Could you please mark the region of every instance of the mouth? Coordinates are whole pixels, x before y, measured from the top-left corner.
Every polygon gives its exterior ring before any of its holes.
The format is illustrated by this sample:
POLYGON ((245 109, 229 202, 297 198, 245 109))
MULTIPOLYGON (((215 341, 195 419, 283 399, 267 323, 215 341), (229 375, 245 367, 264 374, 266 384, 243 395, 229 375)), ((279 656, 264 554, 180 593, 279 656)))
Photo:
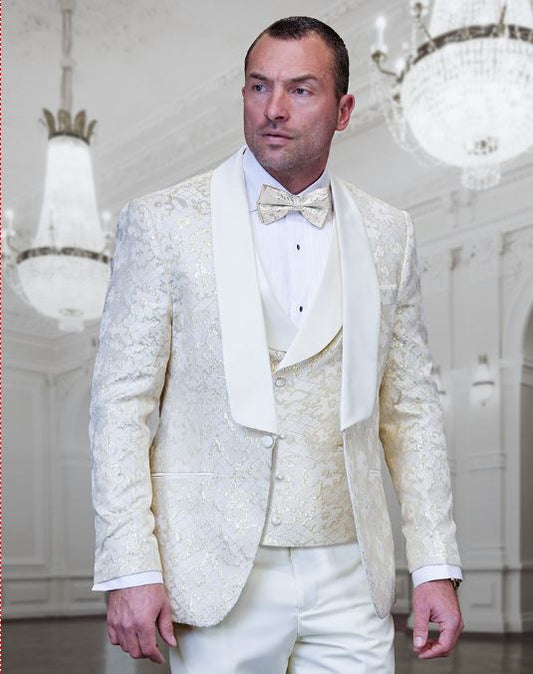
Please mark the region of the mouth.
POLYGON ((293 138, 292 137, 286 134, 274 131, 267 131, 262 134, 263 136, 264 137, 270 140, 280 140, 278 141, 286 140, 290 140, 293 138))

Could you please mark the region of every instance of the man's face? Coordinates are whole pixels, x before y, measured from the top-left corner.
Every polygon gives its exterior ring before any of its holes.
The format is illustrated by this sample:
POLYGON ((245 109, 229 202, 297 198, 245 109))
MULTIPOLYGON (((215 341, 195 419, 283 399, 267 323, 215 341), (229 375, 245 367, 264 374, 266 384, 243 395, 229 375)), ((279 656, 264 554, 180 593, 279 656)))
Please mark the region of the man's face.
POLYGON ((344 129, 348 124, 354 101, 351 95, 342 96, 339 101, 336 96, 332 53, 323 40, 313 32, 298 40, 280 40, 266 35, 260 38, 250 54, 243 90, 244 108, 244 131, 247 144, 263 167, 289 190, 294 192, 301 191, 315 180, 325 168, 334 131, 344 129))

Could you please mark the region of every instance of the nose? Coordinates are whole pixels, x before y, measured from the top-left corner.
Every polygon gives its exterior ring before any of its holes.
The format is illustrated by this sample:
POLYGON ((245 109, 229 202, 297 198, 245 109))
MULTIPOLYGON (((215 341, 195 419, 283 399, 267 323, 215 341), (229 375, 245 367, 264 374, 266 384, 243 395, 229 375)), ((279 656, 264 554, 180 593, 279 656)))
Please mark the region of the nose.
POLYGON ((278 89, 274 89, 269 98, 265 110, 265 114, 268 120, 273 123, 287 120, 289 116, 287 96, 285 91, 278 89))

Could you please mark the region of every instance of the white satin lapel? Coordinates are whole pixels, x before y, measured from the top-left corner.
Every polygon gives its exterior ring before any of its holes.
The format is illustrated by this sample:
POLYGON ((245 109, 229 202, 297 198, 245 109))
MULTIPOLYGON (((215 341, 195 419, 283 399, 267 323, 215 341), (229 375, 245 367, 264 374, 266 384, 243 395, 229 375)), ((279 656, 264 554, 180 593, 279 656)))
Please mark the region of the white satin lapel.
POLYGON ((289 366, 313 356, 320 351, 335 337, 342 325, 342 284, 339 245, 336 226, 334 226, 328 256, 324 270, 323 277, 307 314, 303 320, 297 333, 282 361, 277 365, 276 370, 289 366))
POLYGON ((256 261, 265 322, 268 346, 273 349, 283 351, 287 351, 298 330, 298 326, 294 324, 290 318, 286 313, 273 292, 262 266, 259 255, 256 253, 256 261))
POLYGON ((380 297, 378 280, 374 260, 370 248, 362 215, 348 189, 336 178, 332 177, 331 184, 339 238, 342 275, 343 297, 343 348, 341 406, 341 430, 369 417, 373 409, 377 387, 377 363, 380 316, 380 297))
POLYGON ((242 167, 243 147, 238 152, 214 170, 211 182, 211 204, 213 251, 222 339, 224 369, 231 413, 235 421, 241 425, 277 434, 277 423, 270 362, 256 266, 255 253, 242 167))

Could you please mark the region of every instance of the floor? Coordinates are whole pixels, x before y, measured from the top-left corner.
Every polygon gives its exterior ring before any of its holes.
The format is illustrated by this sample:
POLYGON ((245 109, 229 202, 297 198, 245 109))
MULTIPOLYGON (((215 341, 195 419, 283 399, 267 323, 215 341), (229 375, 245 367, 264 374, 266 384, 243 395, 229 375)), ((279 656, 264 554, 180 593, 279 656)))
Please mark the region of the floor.
MULTIPOLYGON (((167 664, 162 667, 146 661, 133 661, 117 647, 111 646, 107 641, 103 617, 65 619, 9 621, 3 625, 3 656, 2 671, 11 674, 169 674, 167 664)), ((411 651, 410 636, 398 631, 396 639, 397 674, 531 674, 533 670, 533 635, 519 639, 515 637, 509 639, 464 636, 451 658, 424 662, 418 661, 411 651)))

